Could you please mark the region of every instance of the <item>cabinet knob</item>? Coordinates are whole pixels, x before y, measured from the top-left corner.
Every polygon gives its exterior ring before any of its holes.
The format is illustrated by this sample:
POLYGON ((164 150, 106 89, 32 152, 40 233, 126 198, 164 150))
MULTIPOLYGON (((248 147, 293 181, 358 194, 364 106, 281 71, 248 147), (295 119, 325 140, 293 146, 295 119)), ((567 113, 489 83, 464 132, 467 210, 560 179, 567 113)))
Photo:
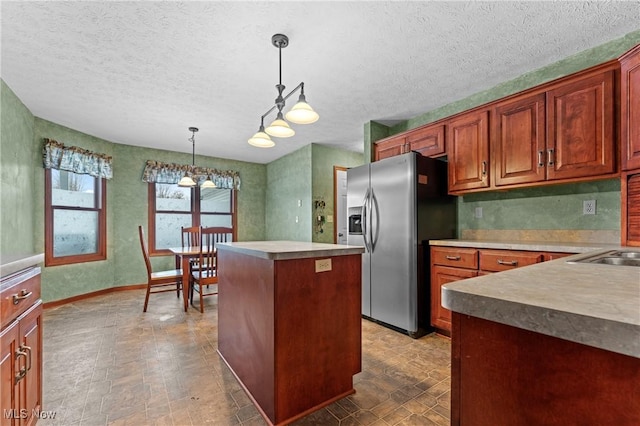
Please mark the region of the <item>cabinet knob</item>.
POLYGON ((447 255, 446 258, 447 260, 458 261, 462 258, 459 256, 453 256, 447 255))
POLYGON ((538 151, 538 167, 543 167, 544 165, 544 161, 543 157, 544 155, 544 151, 538 151))
POLYGON ((518 265, 518 261, 517 260, 509 261, 501 260, 503 259, 498 259, 497 262, 497 264, 501 265, 512 266, 516 266, 518 265))
POLYGON ((547 151, 548 155, 548 165, 550 166, 554 164, 554 150, 552 149, 550 149, 547 151))

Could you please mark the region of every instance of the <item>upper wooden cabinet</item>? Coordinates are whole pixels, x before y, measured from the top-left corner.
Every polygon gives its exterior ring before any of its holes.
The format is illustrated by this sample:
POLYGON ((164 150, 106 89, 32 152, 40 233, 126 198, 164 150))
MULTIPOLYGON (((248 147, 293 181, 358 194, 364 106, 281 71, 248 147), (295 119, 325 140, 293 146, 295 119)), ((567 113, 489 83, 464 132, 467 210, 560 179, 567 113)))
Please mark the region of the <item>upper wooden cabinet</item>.
POLYGON ((621 147, 621 168, 624 170, 631 170, 640 169, 640 45, 638 45, 620 58, 621 74, 621 147))
POLYGON ((498 104, 494 110, 492 150, 493 158, 493 170, 494 182, 496 186, 544 181, 546 177, 545 168, 546 161, 545 94, 540 93, 516 98, 498 104))
POLYGON ((547 92, 547 179, 568 179, 609 174, 616 172, 615 155, 615 110, 614 71, 612 70, 572 80, 551 87, 547 92))
POLYGON ((405 136, 401 137, 396 137, 379 142, 375 144, 375 161, 394 156, 404 153, 405 143, 405 136))
POLYGON ((413 151, 418 152, 424 156, 433 157, 441 156, 445 154, 445 128, 444 124, 436 124, 421 127, 377 142, 374 147, 375 161, 385 158, 413 151))
POLYGON ((447 123, 446 134, 447 146, 449 185, 448 189, 451 193, 489 187, 489 112, 486 108, 482 110, 476 110, 458 116, 447 123))

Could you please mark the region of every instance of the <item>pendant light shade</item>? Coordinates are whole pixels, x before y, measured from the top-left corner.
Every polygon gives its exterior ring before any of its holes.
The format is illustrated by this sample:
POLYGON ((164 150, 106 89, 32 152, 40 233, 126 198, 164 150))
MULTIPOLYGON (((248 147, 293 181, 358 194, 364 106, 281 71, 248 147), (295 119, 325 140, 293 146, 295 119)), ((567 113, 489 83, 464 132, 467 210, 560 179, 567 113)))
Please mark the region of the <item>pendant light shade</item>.
POLYGON ((251 137, 248 141, 249 144, 256 147, 265 148, 269 148, 275 146, 275 144, 270 138, 268 134, 264 132, 264 128, 265 127, 261 126, 260 130, 251 137))
POLYGON ((304 94, 301 94, 298 101, 286 115, 285 114, 286 119, 293 123, 300 124, 310 124, 316 122, 319 118, 319 116, 306 101, 304 94))
POLYGON ((179 181, 178 186, 181 187, 195 187, 196 185, 195 181, 190 177, 189 176, 185 176, 179 181))
POLYGON ((207 178, 203 183, 201 186, 201 188, 212 188, 210 189, 217 188, 217 187, 213 181, 208 177, 207 178))
POLYGON ((272 136, 277 137, 284 138, 294 136, 295 132, 283 118, 281 112, 279 112, 277 118, 265 129, 266 133, 272 136))
POLYGON ((282 49, 288 46, 289 40, 287 36, 283 34, 276 34, 272 36, 272 44, 279 50, 279 82, 276 86, 278 93, 275 103, 261 118, 261 123, 260 130, 247 141, 253 146, 264 148, 273 147, 275 144, 269 137, 287 138, 295 135, 295 132, 284 119, 282 111, 285 106, 285 101, 296 92, 300 89, 300 95, 298 101, 289 112, 286 113, 286 119, 293 123, 300 124, 310 124, 316 122, 320 117, 306 101, 304 93, 304 82, 302 82, 295 88, 287 94, 283 95, 285 87, 282 83, 282 49), (264 130, 263 119, 273 111, 277 111, 276 119, 264 130))

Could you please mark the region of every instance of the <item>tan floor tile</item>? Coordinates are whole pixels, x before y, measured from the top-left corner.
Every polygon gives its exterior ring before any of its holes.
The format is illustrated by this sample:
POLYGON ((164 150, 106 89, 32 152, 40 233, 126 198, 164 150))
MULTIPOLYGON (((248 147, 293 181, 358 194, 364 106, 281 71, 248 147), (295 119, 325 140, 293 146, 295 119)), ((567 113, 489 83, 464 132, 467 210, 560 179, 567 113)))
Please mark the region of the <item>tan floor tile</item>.
MULTIPOLYGON (((209 298, 203 315, 193 308, 186 313, 181 310, 182 300, 169 293, 151 296, 148 313, 142 313, 143 291, 126 291, 97 297, 45 310, 43 328, 44 408, 56 410, 58 417, 46 425, 137 425, 184 426, 205 424, 226 425, 267 425, 217 352, 217 298, 209 298)), ((296 425, 446 425, 450 414, 450 340, 434 335, 414 339, 363 319, 362 323, 363 371, 354 377, 355 393, 296 421, 296 425)))

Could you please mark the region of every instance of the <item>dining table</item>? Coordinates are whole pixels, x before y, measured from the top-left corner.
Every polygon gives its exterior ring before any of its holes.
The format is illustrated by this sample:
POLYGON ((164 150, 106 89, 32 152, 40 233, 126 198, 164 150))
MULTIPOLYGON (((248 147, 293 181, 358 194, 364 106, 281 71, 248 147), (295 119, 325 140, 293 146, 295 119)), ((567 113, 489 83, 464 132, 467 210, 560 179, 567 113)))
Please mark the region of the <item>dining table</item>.
MULTIPOLYGON (((190 288, 191 260, 199 257, 201 252, 201 246, 185 246, 183 247, 173 247, 168 249, 176 256, 176 260, 182 270, 182 285, 185 313, 188 309, 190 288)), ((208 252, 208 248, 204 248, 206 254, 208 252)))

